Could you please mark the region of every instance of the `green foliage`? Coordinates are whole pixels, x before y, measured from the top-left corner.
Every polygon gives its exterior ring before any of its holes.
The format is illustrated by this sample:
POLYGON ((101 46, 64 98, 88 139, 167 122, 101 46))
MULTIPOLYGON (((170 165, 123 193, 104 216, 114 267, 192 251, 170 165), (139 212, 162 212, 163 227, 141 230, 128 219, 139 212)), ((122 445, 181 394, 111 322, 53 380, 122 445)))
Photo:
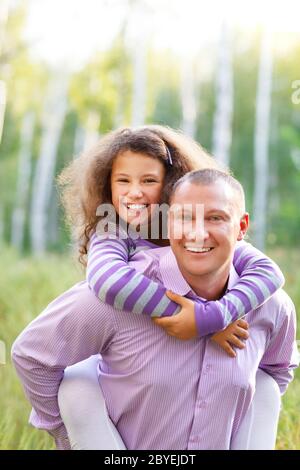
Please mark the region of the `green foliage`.
POLYGON ((155 123, 170 126, 174 128, 179 128, 181 123, 182 115, 180 97, 180 71, 174 58, 169 54, 162 52, 160 53, 152 51, 148 54, 147 85, 146 123, 155 123))
POLYGON ((114 127, 116 114, 122 113, 121 121, 126 122, 128 119, 132 77, 131 67, 129 59, 129 55, 124 46, 122 36, 119 36, 109 50, 104 52, 100 52, 78 73, 73 76, 70 88, 70 100, 71 104, 78 115, 80 121, 84 127, 88 119, 88 115, 92 112, 97 113, 100 119, 98 132, 103 133, 110 131, 114 127))
MULTIPOLYGON (((300 197, 300 106, 292 103, 292 81, 299 79, 298 60, 300 52, 299 35, 287 43, 287 36, 274 35, 274 51, 269 156, 269 198, 266 216, 268 229, 267 242, 269 246, 299 245, 300 215, 298 208, 300 197)), ((0 77, 6 81, 8 89, 8 99, 2 141, 0 147, 0 214, 4 208, 4 218, 5 240, 9 243, 11 231, 11 217, 15 202, 20 144, 20 131, 24 115, 31 110, 37 116, 32 151, 32 164, 31 187, 36 161, 40 151, 41 123, 45 94, 50 72, 45 64, 32 60, 30 52, 31 45, 24 43, 22 36, 27 5, 19 2, 19 6, 9 16, 6 39, 0 61, 0 77)), ((56 175, 71 159, 74 152, 74 139, 78 128, 89 130, 90 118, 95 131, 102 135, 113 128, 130 123, 133 91, 133 55, 126 43, 126 24, 123 24, 120 32, 107 50, 99 52, 71 78, 69 89, 69 107, 60 142, 57 158, 56 175)), ((233 57, 234 103, 232 128, 231 169, 244 186, 247 200, 247 209, 251 214, 254 188, 254 140, 257 84, 261 35, 237 30, 235 34, 233 57)), ((181 63, 171 50, 158 50, 149 49, 147 57, 146 123, 162 123, 179 129, 182 121, 181 96, 181 63)), ((212 48, 199 53, 194 62, 197 113, 196 124, 196 138, 206 149, 211 150, 215 105, 215 79, 219 70, 212 67, 208 56, 216 57, 216 49, 212 48)), ((68 243, 62 213, 58 211, 59 222, 56 236, 48 244, 49 250, 64 251, 68 243)), ((30 199, 27 205, 27 215, 24 251, 30 250, 28 227, 30 222, 30 199)), ((51 197, 52 207, 48 216, 56 218, 54 205, 57 200, 54 183, 51 197)))

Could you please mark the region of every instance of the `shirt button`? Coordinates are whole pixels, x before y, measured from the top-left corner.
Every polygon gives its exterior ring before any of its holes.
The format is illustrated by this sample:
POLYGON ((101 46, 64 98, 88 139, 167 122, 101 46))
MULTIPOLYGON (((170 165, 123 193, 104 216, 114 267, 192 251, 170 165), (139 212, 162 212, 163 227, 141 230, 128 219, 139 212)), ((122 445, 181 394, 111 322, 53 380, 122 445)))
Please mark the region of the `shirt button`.
POLYGON ((199 401, 198 408, 205 408, 207 404, 207 402, 205 401, 201 401, 200 403, 199 401))
POLYGON ((208 371, 211 369, 211 365, 206 365, 205 370, 208 371))

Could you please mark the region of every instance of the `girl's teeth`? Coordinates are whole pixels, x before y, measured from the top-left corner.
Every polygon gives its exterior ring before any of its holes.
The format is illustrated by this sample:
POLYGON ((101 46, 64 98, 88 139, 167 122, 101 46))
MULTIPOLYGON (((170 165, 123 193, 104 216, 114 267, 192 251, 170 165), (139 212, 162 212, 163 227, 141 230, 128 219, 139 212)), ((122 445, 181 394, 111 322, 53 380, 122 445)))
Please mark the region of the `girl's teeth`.
POLYGON ((146 208, 146 205, 131 204, 131 205, 129 204, 127 205, 128 209, 139 210, 146 208))

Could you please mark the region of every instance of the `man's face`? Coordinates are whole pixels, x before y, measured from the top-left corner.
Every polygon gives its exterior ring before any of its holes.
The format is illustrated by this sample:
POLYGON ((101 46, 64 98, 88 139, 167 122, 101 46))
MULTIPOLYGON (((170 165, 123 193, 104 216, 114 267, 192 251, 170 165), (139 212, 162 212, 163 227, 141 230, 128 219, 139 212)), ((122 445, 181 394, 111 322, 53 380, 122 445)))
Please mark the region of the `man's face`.
POLYGON ((198 185, 187 182, 183 183, 176 191, 171 202, 171 209, 169 215, 169 233, 170 243, 180 269, 184 276, 201 276, 223 272, 231 266, 236 241, 242 239, 248 228, 248 214, 243 214, 239 204, 238 193, 220 179, 215 183, 207 185, 198 185), (197 212, 203 215, 196 223, 197 212), (183 234, 179 235, 181 226, 183 234))

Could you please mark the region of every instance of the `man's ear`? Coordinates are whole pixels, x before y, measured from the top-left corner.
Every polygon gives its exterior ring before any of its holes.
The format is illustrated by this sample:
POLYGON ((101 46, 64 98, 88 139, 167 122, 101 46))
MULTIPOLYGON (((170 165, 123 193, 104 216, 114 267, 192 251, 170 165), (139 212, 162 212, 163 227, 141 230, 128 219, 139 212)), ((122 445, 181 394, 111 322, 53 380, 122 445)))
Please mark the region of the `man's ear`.
POLYGON ((249 215, 248 213, 244 213, 240 220, 240 228, 237 240, 239 241, 243 239, 248 229, 249 225, 249 215))

